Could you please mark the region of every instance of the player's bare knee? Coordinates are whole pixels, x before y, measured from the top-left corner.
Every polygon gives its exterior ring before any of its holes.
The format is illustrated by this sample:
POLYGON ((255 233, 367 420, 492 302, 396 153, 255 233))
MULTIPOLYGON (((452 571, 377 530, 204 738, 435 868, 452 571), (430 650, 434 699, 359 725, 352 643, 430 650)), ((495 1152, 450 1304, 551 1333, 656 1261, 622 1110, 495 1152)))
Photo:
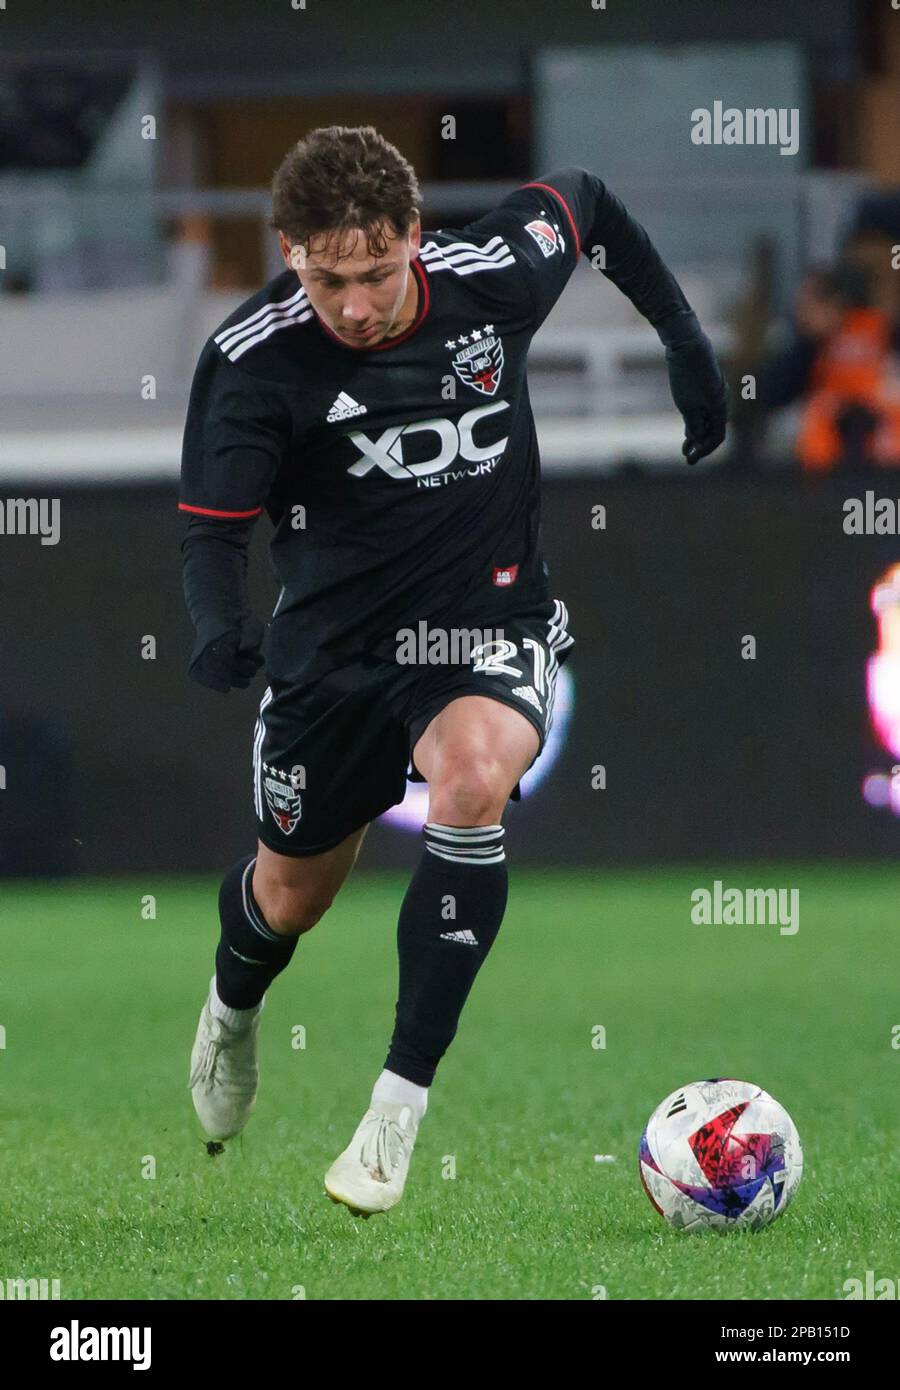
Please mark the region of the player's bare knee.
POLYGON ((315 896, 293 888, 271 886, 263 889, 262 894, 255 888, 254 893, 265 920, 272 930, 284 935, 299 935, 311 930, 321 919, 333 902, 333 895, 319 892, 315 896))
POLYGON ((429 816, 432 821, 444 824, 470 825, 498 822, 510 790, 506 785, 508 779, 502 766, 493 759, 483 758, 471 761, 461 758, 445 762, 431 787, 429 803, 429 816))

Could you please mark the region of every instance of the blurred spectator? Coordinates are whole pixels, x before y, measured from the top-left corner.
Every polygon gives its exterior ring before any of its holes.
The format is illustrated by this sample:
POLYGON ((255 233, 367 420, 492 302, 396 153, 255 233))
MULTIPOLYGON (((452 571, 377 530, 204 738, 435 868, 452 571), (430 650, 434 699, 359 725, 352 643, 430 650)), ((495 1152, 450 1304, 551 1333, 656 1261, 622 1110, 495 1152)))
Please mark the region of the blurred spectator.
POLYGON ((882 264, 883 244, 874 252, 871 232, 857 235, 844 249, 842 260, 835 269, 814 268, 803 280, 795 300, 792 332, 788 344, 767 363, 761 375, 759 399, 768 412, 801 399, 802 413, 794 449, 803 469, 814 472, 900 466, 900 316, 893 312, 893 301, 875 292, 875 264, 882 264))
POLYGON ((26 272, 21 273, 10 271, 0 277, 0 294, 24 294, 29 293, 34 289, 33 278, 26 272))
POLYGON ((79 169, 85 164, 107 122, 126 92, 133 75, 129 72, 101 71, 91 72, 72 65, 59 65, 49 59, 43 62, 22 60, 18 65, 14 62, 0 74, 0 170, 79 169))

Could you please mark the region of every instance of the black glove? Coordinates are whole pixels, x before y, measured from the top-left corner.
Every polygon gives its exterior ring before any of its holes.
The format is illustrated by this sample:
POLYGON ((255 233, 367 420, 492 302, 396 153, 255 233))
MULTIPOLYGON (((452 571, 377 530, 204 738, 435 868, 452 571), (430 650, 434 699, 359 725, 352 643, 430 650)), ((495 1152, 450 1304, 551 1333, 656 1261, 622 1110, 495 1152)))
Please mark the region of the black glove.
POLYGON ((688 464, 692 465, 715 450, 725 439, 727 411, 727 389, 711 344, 704 333, 677 346, 667 347, 666 358, 673 401, 684 419, 686 435, 682 450, 688 464))
POLYGON ((266 627, 256 616, 247 616, 239 624, 201 645, 203 637, 198 638, 188 669, 189 676, 202 685, 214 690, 227 693, 231 687, 246 688, 264 661, 261 649, 266 627))

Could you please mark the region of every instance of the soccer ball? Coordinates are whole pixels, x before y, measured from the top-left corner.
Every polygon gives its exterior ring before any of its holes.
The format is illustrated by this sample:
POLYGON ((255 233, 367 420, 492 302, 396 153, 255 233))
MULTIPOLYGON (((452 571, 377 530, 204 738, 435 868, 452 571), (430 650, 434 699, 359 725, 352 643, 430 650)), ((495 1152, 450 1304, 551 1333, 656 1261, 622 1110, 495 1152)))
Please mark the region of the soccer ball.
POLYGON ((655 1209, 673 1226, 682 1230, 760 1228, 770 1223, 786 1208, 793 1196, 802 1175, 802 1152, 798 1132, 786 1111, 771 1095, 752 1083, 719 1078, 687 1084, 667 1097, 651 1115, 639 1144, 639 1170, 643 1186, 655 1209))

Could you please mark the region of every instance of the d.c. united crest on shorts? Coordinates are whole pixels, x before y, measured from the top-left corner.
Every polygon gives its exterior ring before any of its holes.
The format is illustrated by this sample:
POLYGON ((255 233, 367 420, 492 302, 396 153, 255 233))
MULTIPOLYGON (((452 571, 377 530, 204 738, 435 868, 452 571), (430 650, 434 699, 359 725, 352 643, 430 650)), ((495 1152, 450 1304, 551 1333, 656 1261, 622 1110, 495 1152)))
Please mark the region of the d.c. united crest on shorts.
POLYGON ((266 801, 275 820, 283 834, 288 835, 294 830, 301 816, 301 799, 291 774, 282 771, 264 762, 262 783, 266 801))
POLYGON ((494 332, 492 323, 447 343, 450 348, 458 348, 452 360, 454 371, 463 383, 488 396, 494 395, 499 386, 504 360, 502 341, 494 332))

